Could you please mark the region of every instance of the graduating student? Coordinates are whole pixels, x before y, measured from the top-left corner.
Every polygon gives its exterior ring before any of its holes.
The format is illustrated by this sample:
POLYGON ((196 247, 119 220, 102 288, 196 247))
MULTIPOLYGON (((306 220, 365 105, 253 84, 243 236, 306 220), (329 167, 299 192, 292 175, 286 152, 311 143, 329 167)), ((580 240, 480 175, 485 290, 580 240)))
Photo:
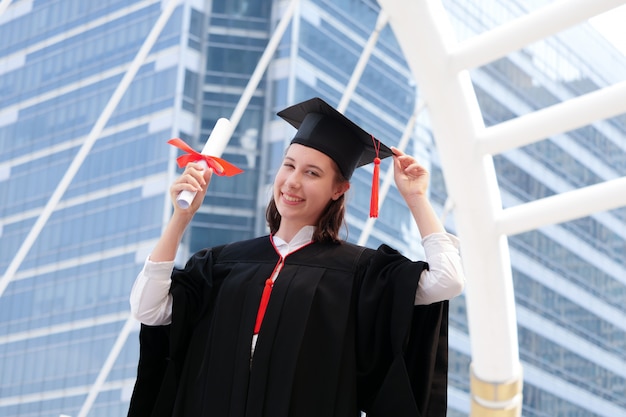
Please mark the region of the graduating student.
POLYGON ((140 335, 141 349, 137 380, 128 416, 295 417, 358 417, 363 410, 371 417, 446 416, 448 300, 461 293, 464 283, 457 238, 445 232, 426 195, 429 173, 412 157, 396 149, 390 149, 317 97, 291 106, 277 114, 298 129, 275 177, 272 196, 266 215, 271 235, 202 250, 193 255, 182 269, 174 268, 174 259, 181 238, 206 193, 213 172, 191 163, 170 189, 173 201, 180 190, 197 191, 198 196, 187 210, 176 207, 170 221, 136 281, 131 294, 132 313, 143 323, 140 335), (343 242, 338 235, 344 221, 345 197, 353 171, 360 166, 390 155, 393 159, 395 182, 418 225, 427 260, 414 262, 384 244, 375 250, 343 242))

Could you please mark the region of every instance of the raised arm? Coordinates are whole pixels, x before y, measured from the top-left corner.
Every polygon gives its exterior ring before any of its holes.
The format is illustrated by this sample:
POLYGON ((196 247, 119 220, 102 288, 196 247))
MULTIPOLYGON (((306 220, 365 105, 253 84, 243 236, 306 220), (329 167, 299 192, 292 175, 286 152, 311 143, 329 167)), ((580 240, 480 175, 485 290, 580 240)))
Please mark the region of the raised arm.
POLYGON ((169 291, 171 283, 171 275, 177 250, 183 235, 193 216, 201 205, 207 190, 212 174, 212 169, 202 170, 201 166, 191 162, 182 174, 170 187, 170 195, 173 203, 181 190, 197 192, 196 196, 191 205, 185 209, 180 208, 174 202, 174 211, 165 229, 141 271, 138 275, 131 291, 130 299, 131 311, 134 317, 146 325, 159 325, 168 324, 171 320, 172 301, 169 291))
POLYGON ((404 153, 396 148, 392 148, 394 163, 394 178, 398 189, 404 199, 414 218, 420 232, 422 239, 433 233, 441 233, 445 232, 444 227, 435 212, 427 196, 427 191, 430 178, 429 172, 411 156, 404 153))
POLYGON ((173 203, 174 210, 172 216, 161 237, 154 248, 150 256, 150 260, 154 262, 173 261, 176 255, 177 250, 184 233, 194 215, 201 205, 207 190, 213 172, 212 169, 203 170, 199 164, 195 163, 190 163, 180 177, 174 182, 170 188, 171 201, 175 202, 178 195, 181 191, 185 190, 193 192, 198 192, 191 205, 185 209, 180 208, 177 204, 173 203))
POLYGON ((394 161, 394 178, 399 191, 405 200, 415 220, 421 235, 426 255, 426 259, 429 264, 429 270, 424 271, 421 276, 416 294, 415 305, 428 304, 452 298, 460 294, 464 288, 465 278, 459 252, 459 243, 457 238, 446 233, 445 229, 435 212, 427 196, 427 190, 430 178, 428 171, 411 156, 405 154, 396 148, 392 148, 394 161))

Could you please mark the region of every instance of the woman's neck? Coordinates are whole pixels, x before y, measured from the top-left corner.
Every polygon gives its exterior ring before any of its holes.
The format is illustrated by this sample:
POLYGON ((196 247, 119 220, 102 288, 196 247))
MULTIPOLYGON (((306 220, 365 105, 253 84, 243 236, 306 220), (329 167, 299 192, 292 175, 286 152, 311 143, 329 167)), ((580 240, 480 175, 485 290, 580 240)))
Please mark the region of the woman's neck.
POLYGON ((297 235, 300 230, 307 225, 286 225, 282 223, 281 224, 278 230, 274 235, 275 237, 279 238, 288 243, 297 235))

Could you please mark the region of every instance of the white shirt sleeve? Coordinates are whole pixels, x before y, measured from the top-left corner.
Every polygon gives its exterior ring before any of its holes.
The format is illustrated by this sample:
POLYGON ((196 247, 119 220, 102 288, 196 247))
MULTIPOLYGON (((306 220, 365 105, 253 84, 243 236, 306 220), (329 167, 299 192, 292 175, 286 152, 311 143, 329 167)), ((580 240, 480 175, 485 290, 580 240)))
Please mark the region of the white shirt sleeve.
POLYGON ((432 233, 422 240, 422 244, 424 248, 426 259, 429 265, 429 269, 422 272, 416 293, 415 300, 415 305, 426 305, 445 300, 451 299, 459 295, 463 291, 465 280, 459 249, 460 243, 456 236, 446 233, 432 233))
POLYGON ((171 284, 171 276, 174 266, 174 261, 168 262, 151 262, 148 257, 143 268, 137 277, 131 291, 130 300, 131 311, 134 317, 141 322, 148 325, 165 325, 171 323, 172 309, 173 298, 169 292, 171 284))

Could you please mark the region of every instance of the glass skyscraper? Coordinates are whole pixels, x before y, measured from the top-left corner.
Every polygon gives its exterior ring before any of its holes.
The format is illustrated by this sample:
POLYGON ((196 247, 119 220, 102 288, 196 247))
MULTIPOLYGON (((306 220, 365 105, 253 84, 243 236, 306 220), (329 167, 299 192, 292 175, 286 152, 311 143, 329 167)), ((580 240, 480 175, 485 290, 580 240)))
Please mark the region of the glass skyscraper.
MULTIPOLYGON (((135 277, 170 215, 168 187, 177 174, 175 158, 179 152, 165 142, 178 136, 200 150, 218 119, 232 115, 289 1, 267 0, 183 0, 175 9, 57 205, 0 297, 0 416, 78 416, 97 380, 101 384, 88 416, 123 416, 127 409, 138 360, 137 326, 127 338, 120 338, 129 314, 128 296, 135 277), (98 380, 107 359, 114 359, 103 381, 98 380), (122 344, 119 354, 109 357, 117 342, 122 344)), ((84 144, 168 2, 157 0, 15 0, 0 17, 0 270, 4 275, 84 144)), ((618 209, 509 238, 516 296, 521 360, 525 368, 523 416, 615 417, 626 414, 626 209, 618 209)), ((316 95, 337 106, 381 11, 374 0, 302 0, 223 155, 245 170, 244 175, 215 179, 182 244, 179 262, 200 248, 266 234, 264 215, 272 178, 294 129, 275 116, 277 110, 316 95)), ((587 25, 581 25, 471 72, 486 126, 491 125, 625 79, 626 60, 587 25)), ((626 175, 626 116, 620 116, 497 156, 494 160, 505 207, 626 175)), ((345 113, 389 145, 397 145, 418 104, 420 94, 389 27, 384 27, 345 113)), ((450 0, 443 2, 460 39, 471 37, 541 6, 545 1, 450 0)), ((449 417, 466 416, 469 411, 469 341, 463 295, 451 303, 449 417)), ((366 243, 371 247, 386 242, 412 257, 420 257, 419 238, 400 196, 392 187, 366 243)), ((427 160, 432 173, 431 198, 443 214, 447 195, 426 111, 419 113, 406 150, 427 160)), ((366 168, 355 171, 349 202, 347 238, 356 242, 367 227, 371 173, 366 168)), ((454 232, 454 219, 450 214, 445 224, 454 232)))

